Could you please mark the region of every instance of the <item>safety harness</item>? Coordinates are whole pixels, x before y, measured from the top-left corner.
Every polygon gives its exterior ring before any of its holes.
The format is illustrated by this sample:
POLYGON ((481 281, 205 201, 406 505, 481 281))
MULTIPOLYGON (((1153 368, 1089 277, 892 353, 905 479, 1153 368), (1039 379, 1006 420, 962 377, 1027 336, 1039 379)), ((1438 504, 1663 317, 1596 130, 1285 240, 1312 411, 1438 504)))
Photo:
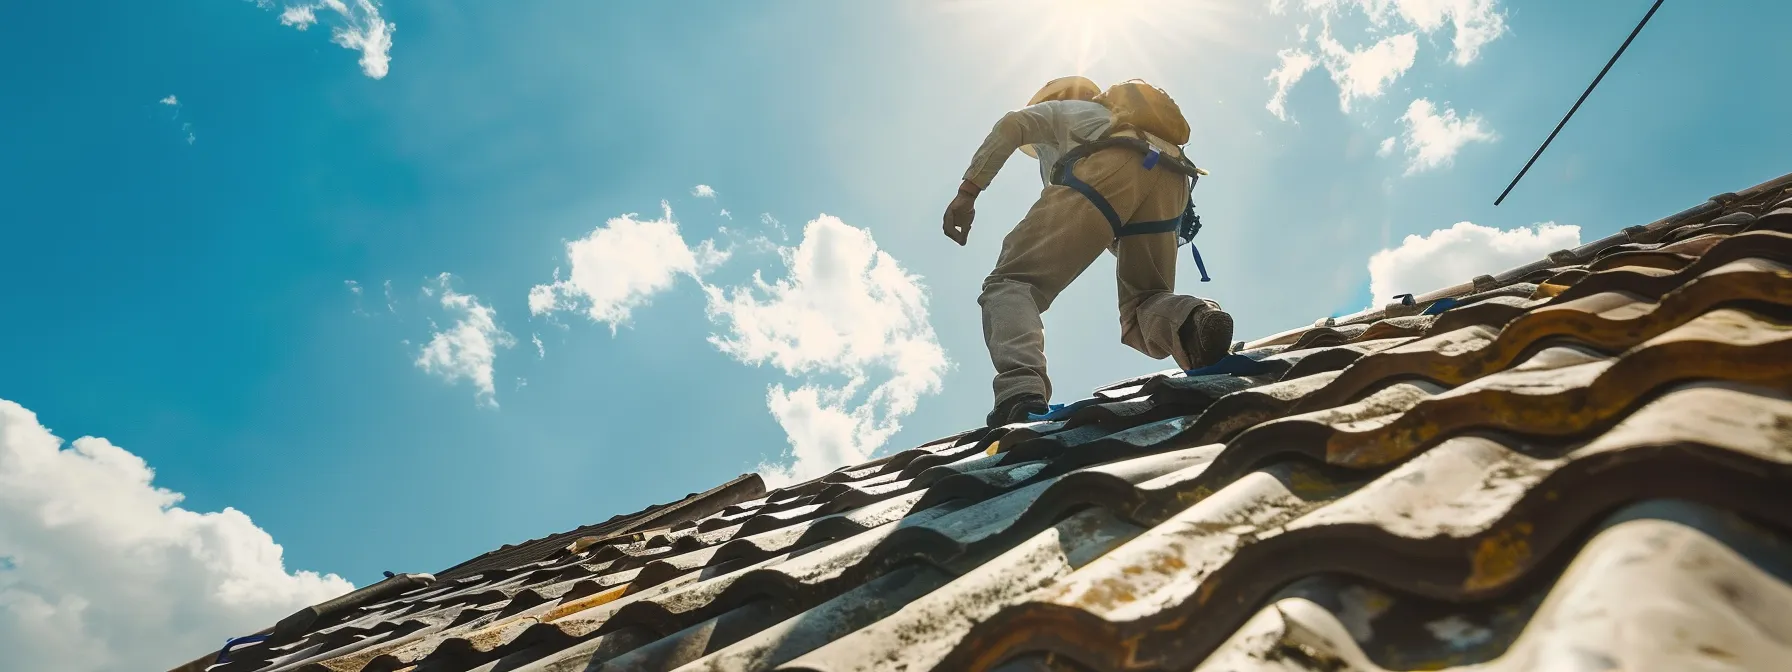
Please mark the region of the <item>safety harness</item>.
POLYGON ((1087 198, 1109 223, 1116 239, 1127 236, 1174 232, 1178 234, 1178 246, 1188 245, 1203 282, 1211 281, 1199 252, 1192 242, 1202 227, 1200 218, 1194 211, 1192 191, 1203 172, 1183 156, 1170 157, 1166 161, 1162 152, 1145 139, 1121 136, 1105 138, 1079 145, 1068 151, 1053 167, 1054 184, 1071 188, 1087 198), (1190 195, 1184 210, 1178 217, 1162 221, 1125 223, 1107 200, 1093 187, 1075 176, 1073 170, 1076 163, 1097 152, 1112 148, 1125 148, 1140 152, 1144 157, 1141 165, 1147 170, 1152 170, 1161 164, 1166 168, 1189 178, 1190 195))

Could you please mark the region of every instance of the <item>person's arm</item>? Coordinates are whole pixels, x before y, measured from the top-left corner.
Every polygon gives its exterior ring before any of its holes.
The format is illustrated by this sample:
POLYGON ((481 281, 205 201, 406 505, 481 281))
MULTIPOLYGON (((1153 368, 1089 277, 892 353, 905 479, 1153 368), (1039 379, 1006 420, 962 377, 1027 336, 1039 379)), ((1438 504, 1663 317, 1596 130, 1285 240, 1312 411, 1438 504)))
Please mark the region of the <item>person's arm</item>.
POLYGON ((962 246, 966 244, 975 213, 974 202, 979 193, 989 185, 1009 157, 1022 146, 1031 144, 1053 142, 1059 137, 1056 127, 1062 120, 1056 101, 1049 101, 1006 113, 997 123, 974 155, 971 165, 962 180, 956 195, 946 210, 943 223, 943 230, 946 236, 962 246))
POLYGON ((1021 147, 1030 144, 1055 142, 1062 134, 1058 133, 1058 126, 1062 125, 1061 101, 1048 101, 1007 113, 998 121, 974 155, 970 166, 963 178, 979 191, 988 187, 1010 156, 1021 147))

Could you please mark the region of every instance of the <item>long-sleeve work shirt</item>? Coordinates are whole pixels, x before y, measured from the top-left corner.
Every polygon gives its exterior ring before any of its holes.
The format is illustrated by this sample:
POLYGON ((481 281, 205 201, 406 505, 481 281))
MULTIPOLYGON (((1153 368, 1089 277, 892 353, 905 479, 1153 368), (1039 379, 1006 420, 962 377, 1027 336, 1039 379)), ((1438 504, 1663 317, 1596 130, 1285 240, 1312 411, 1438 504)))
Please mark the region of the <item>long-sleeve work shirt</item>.
POLYGON ((1051 169, 1064 154, 1078 145, 1099 139, 1113 123, 1108 108, 1097 103, 1078 100, 1044 102, 1009 112, 1001 118, 976 152, 964 178, 982 188, 987 188, 1009 157, 1021 147, 1031 145, 1039 160, 1042 182, 1051 185, 1051 169))

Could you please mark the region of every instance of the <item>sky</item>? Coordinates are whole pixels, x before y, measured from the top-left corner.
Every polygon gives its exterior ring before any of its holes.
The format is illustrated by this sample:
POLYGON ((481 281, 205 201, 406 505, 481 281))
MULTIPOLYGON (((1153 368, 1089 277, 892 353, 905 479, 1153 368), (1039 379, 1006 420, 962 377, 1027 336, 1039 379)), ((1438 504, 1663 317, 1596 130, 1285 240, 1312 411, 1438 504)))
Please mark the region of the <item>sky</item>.
MULTIPOLYGON (((1213 173, 1195 190, 1211 284, 1179 267, 1178 290, 1219 300, 1249 339, 1508 268, 1791 172, 1792 130, 1776 114, 1789 94, 1768 64, 1792 62, 1792 45, 1779 38, 1792 4, 1668 2, 1505 204, 1491 204, 1648 8, 1648 0, 968 0, 631 3, 323 0, 206 0, 180 3, 22 3, 2 28, 0 182, 7 208, 0 226, 0 340, 0 648, 33 669, 110 670, 176 666, 304 607, 395 572, 435 572, 489 550, 677 499, 751 471, 782 484, 977 426, 993 401, 975 297, 1007 230, 1038 194, 1037 171, 1018 154, 982 199, 967 248, 943 238, 939 219, 975 149, 996 119, 1052 77, 1081 73, 1104 85, 1139 76, 1169 91, 1192 123, 1191 155, 1213 173)), ((1051 373, 1062 404, 1103 383, 1174 366, 1120 346, 1108 256, 1063 294, 1046 317, 1051 373)))

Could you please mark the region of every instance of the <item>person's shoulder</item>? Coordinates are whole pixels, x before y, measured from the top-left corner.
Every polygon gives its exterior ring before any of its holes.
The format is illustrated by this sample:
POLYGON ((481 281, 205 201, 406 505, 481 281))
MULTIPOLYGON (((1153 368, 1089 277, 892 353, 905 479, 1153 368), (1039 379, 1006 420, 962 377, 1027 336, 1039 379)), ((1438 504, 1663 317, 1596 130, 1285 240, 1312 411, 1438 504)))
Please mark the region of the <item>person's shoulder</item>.
POLYGON ((1078 100, 1056 100, 1041 102, 1034 106, 1062 113, 1089 113, 1098 112, 1105 113, 1106 108, 1099 104, 1092 101, 1078 100))

